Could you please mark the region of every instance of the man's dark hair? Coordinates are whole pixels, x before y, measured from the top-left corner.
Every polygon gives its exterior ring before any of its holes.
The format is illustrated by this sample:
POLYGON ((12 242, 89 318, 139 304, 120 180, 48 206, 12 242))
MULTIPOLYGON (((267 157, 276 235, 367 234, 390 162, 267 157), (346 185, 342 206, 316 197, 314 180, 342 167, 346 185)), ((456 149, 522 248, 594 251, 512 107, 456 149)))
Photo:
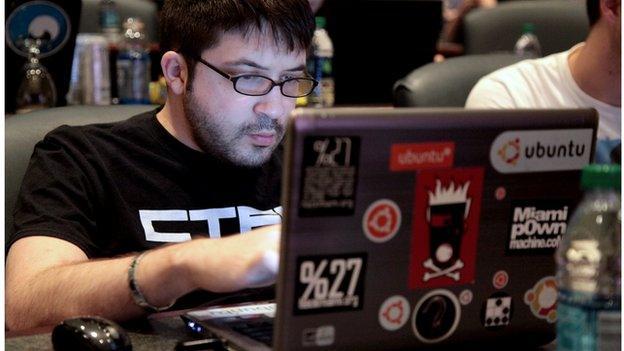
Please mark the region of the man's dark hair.
POLYGON ((586 4, 588 17, 590 26, 591 27, 599 20, 601 16, 600 7, 600 1, 602 0, 587 0, 586 4))
POLYGON ((194 57, 200 55, 205 50, 217 44, 222 34, 228 31, 237 31, 245 36, 258 30, 272 36, 276 44, 285 46, 288 51, 301 50, 306 50, 311 42, 315 26, 314 17, 309 4, 307 0, 166 0, 161 12, 159 25, 160 37, 160 45, 162 52, 173 50, 184 55, 189 67, 189 81, 192 81, 194 68, 196 64, 194 57))

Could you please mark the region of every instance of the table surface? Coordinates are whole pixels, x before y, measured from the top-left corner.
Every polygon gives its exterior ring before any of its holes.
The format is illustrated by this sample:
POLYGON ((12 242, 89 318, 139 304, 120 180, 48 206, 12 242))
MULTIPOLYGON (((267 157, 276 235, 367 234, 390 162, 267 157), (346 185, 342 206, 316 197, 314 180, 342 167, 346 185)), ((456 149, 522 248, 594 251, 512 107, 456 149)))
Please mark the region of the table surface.
MULTIPOLYGON (((124 324, 123 326, 128 332, 134 351, 154 351, 165 350, 169 351, 174 350, 176 344, 182 340, 192 340, 198 338, 190 332, 189 332, 180 318, 178 312, 168 312, 150 316, 150 318, 140 320, 131 324, 124 324)), ((5 344, 5 351, 13 350, 48 351, 53 350, 51 342, 51 332, 52 326, 47 328, 41 328, 25 333, 14 333, 10 332, 6 335, 5 344)), ((556 350, 555 342, 537 349, 534 351, 552 351, 556 350)), ((510 349, 507 345, 504 349, 510 349)), ((462 351, 467 351, 462 348, 462 351)))
MULTIPOLYGON (((187 330, 181 319, 176 315, 170 313, 139 321, 128 325, 124 324, 123 326, 128 332, 134 351, 150 350, 174 350, 176 344, 181 340, 192 340, 198 338, 187 330)), ((53 350, 51 342, 51 332, 52 326, 48 328, 43 328, 30 332, 16 334, 9 332, 6 337, 5 342, 5 350, 19 350, 46 351, 53 350)))

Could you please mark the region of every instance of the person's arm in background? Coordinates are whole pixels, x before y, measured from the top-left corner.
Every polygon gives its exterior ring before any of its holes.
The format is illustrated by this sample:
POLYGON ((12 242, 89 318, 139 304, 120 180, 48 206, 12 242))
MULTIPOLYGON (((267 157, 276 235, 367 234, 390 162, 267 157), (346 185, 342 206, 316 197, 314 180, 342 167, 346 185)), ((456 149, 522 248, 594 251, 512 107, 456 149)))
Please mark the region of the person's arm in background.
MULTIPOLYGON (((82 250, 70 242, 55 238, 42 236, 30 236, 19 240, 12 245, 7 256, 6 267, 6 325, 9 330, 23 329, 55 324, 68 317, 80 315, 97 315, 119 321, 136 317, 145 313, 132 299, 128 282, 128 270, 134 256, 90 261, 82 250)), ((137 266, 135 276, 141 291, 149 303, 154 306, 167 306, 183 295, 197 289, 219 292, 237 291, 244 288, 270 285, 276 280, 280 225, 275 225, 220 239, 198 239, 149 251, 137 266)))
POLYGON ((463 26, 463 19, 467 13, 476 8, 490 8, 497 5, 497 0, 463 0, 457 8, 453 9, 445 9, 443 14, 444 20, 444 24, 441 35, 441 40, 445 42, 463 44, 461 31, 463 26))

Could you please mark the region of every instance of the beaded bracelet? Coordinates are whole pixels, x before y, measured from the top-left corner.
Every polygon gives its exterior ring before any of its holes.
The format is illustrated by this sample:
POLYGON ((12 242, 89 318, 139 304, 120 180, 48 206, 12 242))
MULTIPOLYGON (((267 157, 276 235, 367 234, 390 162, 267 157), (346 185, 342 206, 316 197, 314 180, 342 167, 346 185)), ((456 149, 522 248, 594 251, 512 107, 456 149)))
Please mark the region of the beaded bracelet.
POLYGON ((150 304, 145 298, 143 294, 140 289, 135 276, 137 266, 141 260, 147 253, 146 251, 134 257, 132 261, 128 270, 128 282, 131 294, 133 299, 136 304, 148 312, 158 312, 166 310, 173 306, 174 302, 167 306, 162 307, 158 307, 150 304))

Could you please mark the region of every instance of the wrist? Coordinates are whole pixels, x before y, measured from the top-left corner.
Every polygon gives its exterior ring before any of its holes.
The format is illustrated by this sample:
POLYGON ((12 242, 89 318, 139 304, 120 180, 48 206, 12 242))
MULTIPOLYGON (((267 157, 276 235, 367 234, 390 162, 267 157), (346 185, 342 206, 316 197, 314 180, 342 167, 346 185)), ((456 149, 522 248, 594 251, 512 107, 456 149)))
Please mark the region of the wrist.
POLYGON ((166 249, 168 273, 171 277, 171 282, 175 282, 177 290, 181 291, 181 296, 186 293, 202 288, 195 277, 198 257, 200 257, 196 251, 196 242, 207 239, 196 239, 170 246, 166 249))
POLYGON ((173 306, 175 300, 165 305, 155 305, 150 303, 147 299, 142 290, 138 281, 137 276, 138 267, 141 261, 149 251, 146 251, 133 257, 128 270, 127 278, 131 296, 135 304, 143 309, 148 312, 158 312, 163 311, 173 306))
MULTIPOLYGON (((176 265, 176 262, 170 250, 171 247, 155 250, 147 251, 143 253, 138 261, 135 257, 136 264, 134 272, 134 281, 142 297, 149 306, 156 307, 160 307, 171 306, 178 298, 192 290, 185 281, 184 275, 180 274, 180 267, 176 265)), ((141 306, 149 312, 150 307, 141 306)), ((135 302, 138 302, 136 293, 134 297, 135 302)))

